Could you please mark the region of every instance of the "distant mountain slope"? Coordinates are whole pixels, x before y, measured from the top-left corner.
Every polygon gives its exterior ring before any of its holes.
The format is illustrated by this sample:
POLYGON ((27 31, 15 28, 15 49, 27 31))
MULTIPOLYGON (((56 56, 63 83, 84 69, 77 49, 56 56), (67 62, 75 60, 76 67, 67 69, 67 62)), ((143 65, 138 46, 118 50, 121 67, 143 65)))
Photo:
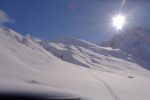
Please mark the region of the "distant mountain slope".
POLYGON ((114 48, 118 49, 117 48, 130 54, 131 54, 133 59, 139 64, 144 67, 148 69, 150 69, 150 30, 145 28, 137 28, 129 30, 128 30, 123 33, 121 33, 115 36, 109 41, 106 42, 102 45, 114 48))
POLYGON ((80 39, 74 38, 65 38, 67 39, 57 41, 55 42, 35 41, 37 40, 31 39, 34 41, 50 52, 57 57, 65 61, 78 65, 94 69, 103 71, 112 72, 126 71, 131 72, 138 73, 143 70, 143 68, 135 63, 130 54, 124 52, 118 49, 113 49, 109 47, 102 47, 88 42, 80 39))

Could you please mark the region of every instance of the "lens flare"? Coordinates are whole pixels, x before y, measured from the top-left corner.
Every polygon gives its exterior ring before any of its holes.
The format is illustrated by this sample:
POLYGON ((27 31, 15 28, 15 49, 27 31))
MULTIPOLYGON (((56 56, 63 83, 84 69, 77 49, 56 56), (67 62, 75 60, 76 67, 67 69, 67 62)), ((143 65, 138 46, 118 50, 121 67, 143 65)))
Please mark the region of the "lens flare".
POLYGON ((117 30, 121 30, 123 27, 126 21, 126 20, 125 16, 121 15, 117 15, 113 17, 112 20, 112 24, 116 29, 117 30))

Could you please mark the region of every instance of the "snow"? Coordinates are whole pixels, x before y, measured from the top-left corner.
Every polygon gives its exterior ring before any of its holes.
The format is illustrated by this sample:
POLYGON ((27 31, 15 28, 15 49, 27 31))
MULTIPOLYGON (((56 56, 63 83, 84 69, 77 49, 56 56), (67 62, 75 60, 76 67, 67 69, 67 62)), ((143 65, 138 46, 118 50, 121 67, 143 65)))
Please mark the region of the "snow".
POLYGON ((69 42, 50 42, 46 43, 41 41, 37 39, 37 41, 31 38, 22 36, 10 29, 5 30, 1 27, 0 32, 0 93, 7 92, 12 92, 16 91, 17 93, 30 94, 35 93, 43 95, 48 95, 55 98, 80 98, 90 100, 149 100, 150 96, 150 91, 148 88, 150 85, 150 72, 137 64, 126 59, 131 57, 122 51, 116 49, 101 47, 91 43, 79 39, 75 39, 67 40, 69 42), (63 60, 59 59, 54 53, 63 53, 63 60), (134 78, 129 78, 130 75, 134 78))
POLYGON ((144 75, 143 74, 141 70, 147 71, 137 64, 135 62, 131 55, 125 52, 118 49, 113 49, 109 47, 105 48, 88 42, 80 39, 73 38, 69 38, 69 39, 62 40, 54 42, 46 42, 44 41, 39 43, 40 45, 51 53, 55 56, 62 59, 62 57, 60 57, 60 55, 64 57, 63 58, 63 60, 71 63, 89 68, 92 68, 98 70, 110 72, 122 73, 122 71, 126 71, 134 73, 138 73, 142 75, 144 75))

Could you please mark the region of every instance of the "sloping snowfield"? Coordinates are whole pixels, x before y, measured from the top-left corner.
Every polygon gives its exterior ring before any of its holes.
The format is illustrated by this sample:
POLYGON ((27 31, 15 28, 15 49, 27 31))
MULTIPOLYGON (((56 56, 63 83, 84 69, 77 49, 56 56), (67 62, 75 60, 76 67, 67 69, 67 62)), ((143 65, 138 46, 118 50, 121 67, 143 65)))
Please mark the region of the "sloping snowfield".
MULTIPOLYGON (((101 60, 102 68, 106 67, 107 71, 106 70, 102 70, 94 65, 94 69, 89 63, 89 68, 81 66, 78 64, 76 65, 72 63, 64 61, 56 57, 50 52, 44 49, 39 45, 30 39, 26 38, 11 30, 6 28, 1 28, 0 31, 0 92, 3 93, 11 91, 14 92, 21 92, 24 94, 29 94, 36 93, 42 95, 48 95, 54 98, 77 98, 91 100, 150 100, 150 72, 135 63, 124 60, 110 56, 110 57, 97 52, 99 57, 103 58, 107 58, 109 59, 101 60), (111 68, 111 63, 113 62, 113 67, 117 66, 126 70, 120 70, 117 68, 111 68), (110 62, 106 60, 113 60, 110 62)), ((81 54, 85 51, 90 53, 91 50, 86 49, 78 52, 81 54)), ((77 56, 75 60, 82 62, 77 56)), ((58 48, 63 45, 59 44, 58 48)))

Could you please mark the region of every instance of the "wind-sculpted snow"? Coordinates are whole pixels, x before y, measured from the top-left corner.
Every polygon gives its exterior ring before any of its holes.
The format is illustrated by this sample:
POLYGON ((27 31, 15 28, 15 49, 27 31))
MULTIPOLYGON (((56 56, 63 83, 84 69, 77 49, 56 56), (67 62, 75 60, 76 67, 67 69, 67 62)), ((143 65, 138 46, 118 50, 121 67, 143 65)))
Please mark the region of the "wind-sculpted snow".
POLYGON ((129 54, 128 56, 123 52, 117 49, 107 48, 101 47, 84 41, 79 39, 75 39, 71 42, 56 42, 44 42, 38 39, 33 38, 29 36, 25 37, 17 33, 10 29, 4 28, 0 28, 0 93, 19 93, 19 95, 28 96, 35 94, 43 97, 61 98, 64 100, 65 98, 73 100, 81 100, 79 99, 88 100, 149 100, 150 96, 150 90, 147 88, 150 87, 150 72, 134 63, 128 61, 132 61, 129 54), (85 68, 89 66, 91 68, 85 68))

